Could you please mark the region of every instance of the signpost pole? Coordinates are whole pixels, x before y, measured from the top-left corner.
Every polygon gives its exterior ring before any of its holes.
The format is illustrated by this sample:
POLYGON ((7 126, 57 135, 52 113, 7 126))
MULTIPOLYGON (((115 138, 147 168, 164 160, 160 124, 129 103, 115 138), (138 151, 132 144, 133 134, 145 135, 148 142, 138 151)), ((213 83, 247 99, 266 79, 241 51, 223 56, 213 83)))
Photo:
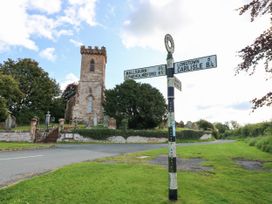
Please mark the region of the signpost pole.
POLYGON ((167 57, 167 83, 168 111, 168 135, 169 133, 168 142, 168 162, 169 184, 169 200, 172 201, 176 201, 177 199, 177 194, 178 190, 177 183, 177 175, 176 168, 177 170, 176 159, 176 131, 175 124, 174 103, 174 62, 173 55, 172 55, 174 51, 174 43, 172 38, 168 33, 165 37, 165 45, 168 52, 167 57))
POLYGON ((176 149, 176 129, 175 125, 174 102, 174 87, 181 91, 182 86, 181 83, 174 75, 175 74, 208 69, 217 67, 217 55, 212 55, 178 62, 174 63, 173 55, 174 51, 174 42, 172 37, 170 34, 166 34, 164 39, 167 52, 167 67, 165 64, 127 70, 124 71, 124 79, 138 79, 155 77, 167 75, 167 87, 168 109, 168 135, 169 133, 168 142, 168 158, 169 190, 169 201, 176 201, 178 196, 177 176, 176 149))

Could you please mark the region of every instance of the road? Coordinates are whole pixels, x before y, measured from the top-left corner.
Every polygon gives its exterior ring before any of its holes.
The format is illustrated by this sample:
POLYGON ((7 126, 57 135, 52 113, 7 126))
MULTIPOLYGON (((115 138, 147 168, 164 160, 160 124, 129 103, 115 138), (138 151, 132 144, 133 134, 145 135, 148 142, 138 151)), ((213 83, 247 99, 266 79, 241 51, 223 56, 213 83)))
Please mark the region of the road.
MULTIPOLYGON (((48 149, 30 150, 20 151, 4 152, 0 152, 0 187, 2 187, 20 180, 30 177, 34 175, 41 174, 66 165, 78 162, 90 160, 94 160, 99 158, 118 155, 123 153, 127 153, 147 150, 159 148, 163 147, 167 147, 167 144, 57 144, 56 147, 48 149)), ((200 143, 203 144, 213 144, 218 143, 233 142, 228 140, 222 141, 216 140, 218 141, 200 143)), ((188 143, 184 144, 177 144, 180 146, 186 146, 200 144, 198 143, 188 143)))

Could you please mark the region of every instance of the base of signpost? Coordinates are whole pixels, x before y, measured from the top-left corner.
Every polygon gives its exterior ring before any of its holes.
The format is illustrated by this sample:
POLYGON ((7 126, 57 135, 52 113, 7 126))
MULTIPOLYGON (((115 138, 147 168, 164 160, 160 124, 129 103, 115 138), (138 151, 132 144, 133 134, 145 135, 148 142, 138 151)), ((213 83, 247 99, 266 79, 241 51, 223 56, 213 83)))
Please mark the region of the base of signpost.
POLYGON ((177 199, 177 189, 169 189, 169 200, 172 201, 176 201, 177 199))

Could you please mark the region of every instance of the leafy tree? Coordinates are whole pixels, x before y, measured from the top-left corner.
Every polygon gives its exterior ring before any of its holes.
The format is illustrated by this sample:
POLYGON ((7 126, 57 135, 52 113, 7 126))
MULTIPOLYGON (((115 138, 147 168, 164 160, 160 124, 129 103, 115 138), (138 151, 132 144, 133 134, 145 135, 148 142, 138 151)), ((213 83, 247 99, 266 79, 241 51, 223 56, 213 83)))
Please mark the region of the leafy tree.
POLYGON ((6 75, 10 75, 18 82, 20 90, 24 95, 22 99, 12 111, 12 113, 16 116, 18 123, 29 123, 30 119, 34 116, 38 116, 40 118, 44 118, 45 113, 48 111, 52 103, 53 98, 60 94, 60 90, 59 86, 54 79, 49 78, 48 73, 43 70, 35 60, 29 59, 20 59, 16 61, 9 59, 0 65, 0 72, 6 75))
POLYGON ((214 130, 214 128, 213 124, 205 120, 202 119, 196 122, 196 123, 199 129, 206 130, 214 130))
POLYGON ((64 118, 65 108, 66 104, 65 100, 61 97, 57 98, 54 98, 52 102, 51 107, 49 109, 51 116, 55 118, 55 122, 59 122, 57 121, 61 118, 64 118))
POLYGON ((184 122, 181 120, 180 122, 176 122, 176 127, 184 128, 185 126, 184 122))
POLYGON ((8 109, 6 105, 7 104, 6 100, 2 97, 0 95, 0 122, 4 121, 8 115, 8 109))
POLYGON ((67 101, 73 96, 76 94, 77 87, 78 85, 74 83, 70 83, 72 84, 68 84, 62 94, 62 98, 66 101, 67 101))
POLYGON ((138 83, 132 80, 128 80, 123 83, 117 86, 113 89, 107 90, 105 92, 105 96, 104 109, 106 114, 113 117, 117 120, 118 127, 123 119, 128 119, 128 128, 140 129, 153 128, 157 126, 161 122, 164 115, 166 111, 166 107, 165 100, 161 93, 155 88, 154 88, 148 84, 144 84, 138 83))
POLYGON ((230 120, 230 124, 232 129, 236 129, 240 127, 240 124, 236 121, 232 120, 231 122, 230 120))
MULTIPOLYGON (((258 37, 255 40, 252 44, 239 51, 240 57, 242 58, 242 62, 238 65, 237 72, 243 71, 250 72, 252 75, 255 71, 256 67, 260 61, 264 61, 264 67, 266 72, 270 74, 272 73, 272 68, 270 62, 272 58, 272 4, 272 0, 253 0, 249 3, 239 8, 240 16, 249 11, 251 16, 251 23, 258 17, 264 15, 270 15, 270 27, 266 30, 258 37)), ((266 95, 260 98, 254 98, 252 101, 254 105, 253 110, 263 106, 272 106, 272 92, 268 92, 266 95)))
POLYGON ((218 131, 219 133, 220 134, 224 134, 227 130, 228 132, 229 128, 228 125, 218 122, 214 124, 214 125, 218 131))
POLYGON ((14 80, 14 78, 13 77, 8 75, 3 75, 1 72, 0 74, 0 85, 1 109, 1 115, 0 117, 3 121, 3 117, 5 119, 6 114, 4 113, 8 111, 8 110, 12 112, 18 105, 23 96, 23 93, 20 91, 18 82, 14 80), (6 109, 5 111, 3 110, 6 109))

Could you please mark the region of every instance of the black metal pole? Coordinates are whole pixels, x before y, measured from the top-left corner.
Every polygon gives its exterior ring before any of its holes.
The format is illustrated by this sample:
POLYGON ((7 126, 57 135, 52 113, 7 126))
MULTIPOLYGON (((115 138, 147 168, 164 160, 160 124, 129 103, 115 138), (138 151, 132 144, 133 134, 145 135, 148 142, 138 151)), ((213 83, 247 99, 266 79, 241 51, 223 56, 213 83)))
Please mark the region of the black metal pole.
POLYGON ((177 199, 178 188, 177 186, 176 157, 176 131, 175 124, 174 103, 174 60, 171 52, 168 52, 167 59, 167 85, 168 89, 167 93, 168 99, 168 131, 169 135, 168 142, 168 146, 169 150, 168 155, 168 163, 169 183, 169 200, 174 201, 178 200, 177 199))

